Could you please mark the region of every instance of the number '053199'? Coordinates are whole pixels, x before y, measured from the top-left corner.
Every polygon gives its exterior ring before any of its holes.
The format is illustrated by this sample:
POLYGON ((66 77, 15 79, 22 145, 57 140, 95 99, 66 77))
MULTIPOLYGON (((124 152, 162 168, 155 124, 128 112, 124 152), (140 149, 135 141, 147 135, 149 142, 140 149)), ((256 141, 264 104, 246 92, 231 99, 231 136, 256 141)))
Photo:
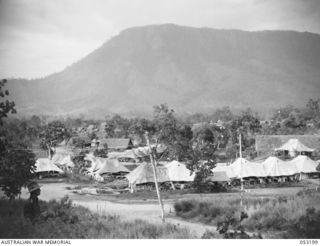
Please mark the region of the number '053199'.
POLYGON ((300 240, 300 244, 309 245, 309 244, 313 245, 317 245, 318 244, 318 240, 300 240))

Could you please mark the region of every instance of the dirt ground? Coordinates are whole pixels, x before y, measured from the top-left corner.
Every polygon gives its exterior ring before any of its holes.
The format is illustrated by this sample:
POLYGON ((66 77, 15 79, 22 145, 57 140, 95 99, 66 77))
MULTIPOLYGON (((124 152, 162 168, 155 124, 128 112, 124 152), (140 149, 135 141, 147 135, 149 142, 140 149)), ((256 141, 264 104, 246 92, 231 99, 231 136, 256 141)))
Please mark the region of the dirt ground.
MULTIPOLYGON (((89 194, 83 195, 75 194, 66 187, 73 188, 75 185, 63 183, 43 183, 41 189, 40 199, 47 201, 54 199, 59 199, 67 195, 71 198, 74 204, 83 206, 88 208, 92 211, 102 214, 119 215, 122 220, 128 220, 141 219, 153 223, 161 223, 159 204, 157 202, 154 195, 149 199, 145 199, 144 195, 140 200, 124 199, 119 196, 106 194, 98 196, 89 194)), ((182 220, 175 216, 173 205, 175 201, 182 199, 204 199, 209 200, 212 198, 231 196, 239 196, 239 193, 222 193, 200 194, 182 193, 176 192, 172 194, 164 193, 164 206, 166 221, 175 225, 189 228, 191 232, 195 233, 197 236, 201 237, 206 230, 216 231, 215 227, 197 223, 187 222, 182 220)), ((297 193, 303 187, 292 187, 288 188, 279 188, 253 189, 246 192, 246 196, 259 196, 284 195, 289 195, 297 193)), ((23 188, 21 198, 28 198, 28 192, 23 188)))

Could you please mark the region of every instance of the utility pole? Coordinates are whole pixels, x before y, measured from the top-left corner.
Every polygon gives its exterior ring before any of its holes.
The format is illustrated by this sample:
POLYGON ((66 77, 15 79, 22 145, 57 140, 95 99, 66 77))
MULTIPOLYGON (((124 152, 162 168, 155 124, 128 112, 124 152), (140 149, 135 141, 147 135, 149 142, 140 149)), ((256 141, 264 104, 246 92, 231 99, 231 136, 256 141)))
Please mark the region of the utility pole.
POLYGON ((242 148, 241 133, 239 133, 239 149, 240 163, 241 171, 240 169, 240 174, 241 190, 241 207, 243 207, 243 194, 244 190, 243 181, 243 170, 242 155, 242 148))
POLYGON ((156 162, 154 158, 150 144, 148 132, 145 133, 146 137, 147 145, 149 150, 150 156, 150 160, 153 168, 154 180, 156 190, 158 198, 159 206, 160 204, 161 216, 162 222, 165 222, 164 212, 164 208, 160 193, 158 185, 156 169, 156 162))

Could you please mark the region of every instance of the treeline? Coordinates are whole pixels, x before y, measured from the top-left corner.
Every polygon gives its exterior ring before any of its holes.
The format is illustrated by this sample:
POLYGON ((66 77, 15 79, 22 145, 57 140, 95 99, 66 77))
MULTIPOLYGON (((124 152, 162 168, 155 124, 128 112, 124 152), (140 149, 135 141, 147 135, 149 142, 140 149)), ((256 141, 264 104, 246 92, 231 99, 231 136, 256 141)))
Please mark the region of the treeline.
MULTIPOLYGON (((139 117, 131 118, 124 117, 120 115, 107 116, 105 120, 86 120, 82 118, 66 118, 49 122, 48 123, 46 118, 41 116, 33 116, 29 118, 8 118, 4 120, 1 128, 1 132, 9 142, 13 142, 18 141, 20 145, 31 147, 35 143, 39 143, 44 150, 54 146, 64 139, 74 136, 86 134, 90 139, 101 138, 101 135, 111 138, 133 138, 138 145, 145 145, 145 132, 148 131, 152 142, 160 142, 172 147, 168 158, 184 159, 189 158, 184 152, 190 152, 190 147, 205 143, 209 149, 215 152, 225 150, 227 158, 235 158, 238 146, 238 136, 242 133, 242 143, 244 152, 253 157, 254 138, 256 134, 271 135, 306 134, 314 134, 318 133, 320 126, 320 99, 315 100, 311 99, 302 110, 291 106, 287 106, 274 110, 274 114, 267 120, 262 120, 258 113, 250 109, 245 110, 237 114, 231 111, 229 107, 224 107, 216 110, 211 114, 205 114, 199 113, 183 118, 178 115, 168 106, 163 104, 154 106, 153 118, 143 118, 139 117), (88 126, 92 127, 88 130, 88 126)), ((206 151, 204 146, 201 151, 206 151)))

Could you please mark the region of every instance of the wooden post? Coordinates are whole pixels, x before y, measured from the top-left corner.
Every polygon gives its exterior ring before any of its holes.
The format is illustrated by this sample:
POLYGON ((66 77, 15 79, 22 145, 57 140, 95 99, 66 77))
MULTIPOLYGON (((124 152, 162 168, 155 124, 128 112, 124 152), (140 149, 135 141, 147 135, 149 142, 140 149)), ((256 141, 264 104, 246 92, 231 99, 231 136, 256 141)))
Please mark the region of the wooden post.
POLYGON ((164 209, 163 203, 161 197, 158 185, 156 169, 156 162, 153 156, 152 150, 150 144, 148 133, 148 132, 145 133, 146 137, 147 144, 150 154, 150 160, 153 168, 154 180, 156 190, 160 207, 161 212, 161 216, 162 222, 165 222, 164 209))
POLYGON ((243 170, 242 155, 242 148, 241 133, 239 135, 239 151, 240 161, 241 169, 240 173, 241 189, 241 199, 240 204, 242 208, 243 206, 243 194, 244 190, 243 181, 243 170))

